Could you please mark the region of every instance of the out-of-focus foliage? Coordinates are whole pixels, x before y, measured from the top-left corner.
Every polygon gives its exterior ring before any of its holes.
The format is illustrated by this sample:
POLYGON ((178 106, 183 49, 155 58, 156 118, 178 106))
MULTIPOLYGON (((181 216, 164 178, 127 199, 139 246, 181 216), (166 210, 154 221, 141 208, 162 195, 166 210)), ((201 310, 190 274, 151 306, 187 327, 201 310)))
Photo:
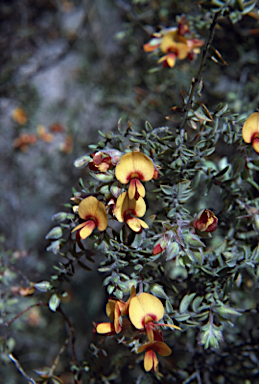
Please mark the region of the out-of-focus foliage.
MULTIPOLYGON (((73 137, 75 166, 80 172, 79 186, 75 187, 72 181, 65 181, 72 189, 72 195, 52 218, 54 224, 46 236, 48 253, 26 272, 34 251, 13 251, 3 235, 1 239, 1 363, 4 369, 3 380, 11 376, 10 382, 52 383, 157 383, 255 383, 259 380, 258 349, 259 201, 258 156, 251 144, 243 142, 242 127, 247 118, 258 106, 258 8, 255 1, 172 1, 148 1, 116 2, 116 16, 120 18, 120 28, 114 36, 119 54, 108 54, 108 44, 93 24, 96 18, 90 15, 85 26, 83 22, 72 37, 66 36, 69 49, 84 46, 82 35, 89 25, 93 35, 85 42, 92 55, 81 69, 77 79, 84 84, 90 83, 89 69, 93 68, 95 86, 103 92, 99 103, 105 111, 111 107, 118 112, 119 124, 107 132, 105 124, 94 127, 101 134, 94 144, 83 138, 74 112, 69 133, 73 137), (200 55, 193 61, 177 61, 174 68, 164 68, 153 53, 147 54, 141 48, 154 34, 165 28, 176 27, 183 13, 193 37, 205 40, 200 55), (143 311, 143 329, 137 315, 142 298, 152 297, 143 311), (153 359, 154 372, 150 372, 144 356, 156 356, 154 350, 158 353, 159 366, 153 359), (99 326, 106 321, 103 308, 107 301, 106 311, 111 325, 99 326), (100 55, 99 70, 94 69, 96 55, 100 55), (143 291, 151 296, 140 296, 143 291)), ((37 145, 48 146, 64 137, 59 124, 47 128, 36 120, 38 128, 28 136, 17 135, 14 142, 20 156, 27 156, 37 145)), ((19 126, 27 126, 32 105, 15 108, 12 117, 19 126)), ((57 7, 80 8, 80 4, 67 2, 57 5, 50 1, 45 11, 50 13, 58 27, 57 7)), ((12 95, 15 60, 8 70, 5 65, 4 91, 12 95)), ((68 156, 60 169, 74 176, 67 163, 72 157, 67 149, 68 156)), ((92 12, 100 12, 102 1, 89 7, 92 12)), ((29 15, 41 9, 35 6, 29 15)), ((55 167, 50 167, 54 181, 55 167)), ((10 12, 10 6, 6 5, 5 12, 10 12)))

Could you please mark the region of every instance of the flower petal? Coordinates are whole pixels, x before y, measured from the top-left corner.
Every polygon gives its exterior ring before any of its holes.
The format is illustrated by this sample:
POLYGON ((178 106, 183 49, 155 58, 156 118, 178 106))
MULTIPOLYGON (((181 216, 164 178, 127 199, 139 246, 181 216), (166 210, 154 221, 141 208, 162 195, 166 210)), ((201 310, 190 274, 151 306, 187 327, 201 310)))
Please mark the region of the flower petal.
POLYGON ((172 351, 168 345, 163 342, 159 341, 155 341, 153 344, 153 348, 159 355, 164 356, 169 356, 172 352, 172 351))
POLYGON ((96 212, 96 217, 95 215, 96 220, 96 224, 99 231, 103 231, 107 228, 108 222, 108 220, 105 206, 102 202, 98 201, 98 204, 96 212))
POLYGON ((259 154, 259 137, 257 138, 255 138, 252 143, 252 145, 255 151, 259 154))
POLYGON ((176 59, 176 55, 174 53, 170 53, 162 57, 158 60, 158 64, 159 63, 166 61, 166 63, 167 63, 169 67, 173 68, 175 65, 176 59))
POLYGON ((113 323, 107 322, 102 322, 104 323, 99 323, 96 328, 96 330, 98 333, 103 334, 114 332, 115 330, 113 323))
POLYGON ((107 304, 106 305, 106 313, 108 317, 109 317, 111 321, 114 321, 114 315, 115 307, 117 300, 111 299, 109 299, 107 304))
POLYGON ((143 181, 148 181, 152 179, 154 172, 154 166, 152 160, 147 156, 140 152, 131 152, 122 156, 121 160, 117 165, 115 169, 115 175, 117 179, 123 184, 127 184, 132 178, 138 178, 143 181))
POLYGON ((158 360, 155 352, 151 349, 145 352, 144 363, 144 368, 146 372, 148 372, 152 370, 157 371, 158 364, 158 360))
POLYGON ((78 207, 78 213, 81 219, 86 219, 92 216, 94 217, 98 206, 98 200, 93 196, 89 196, 81 201, 78 207))
POLYGON ((162 39, 161 45, 160 47, 162 52, 166 53, 170 52, 174 52, 180 60, 182 60, 186 58, 188 54, 188 50, 187 41, 184 37, 179 35, 177 31, 173 31, 164 35, 162 39))
POLYGON ((132 324, 138 329, 143 329, 145 325, 145 319, 148 315, 148 319, 152 318, 154 322, 155 321, 159 321, 164 315, 164 308, 162 302, 156 297, 148 293, 142 293, 132 298, 130 303, 129 310, 129 317, 132 324))
POLYGON ((83 227, 82 228, 79 232, 79 236, 84 240, 86 238, 91 235, 96 226, 94 221, 93 220, 89 220, 85 222, 83 227))
POLYGON ((142 228, 149 228, 147 224, 142 220, 141 219, 128 215, 130 216, 127 216, 126 220, 125 220, 127 224, 134 232, 138 232, 141 231, 142 228))
POLYGON ((127 194, 127 192, 123 192, 118 198, 116 202, 116 207, 115 205, 114 214, 115 216, 119 222, 123 222, 124 220, 123 213, 125 209, 125 204, 124 202, 126 198, 127 194))
POLYGON ((243 126, 242 132, 243 138, 246 143, 251 143, 251 142, 253 139, 254 134, 259 133, 259 112, 254 112, 254 113, 250 115, 246 121, 243 126))

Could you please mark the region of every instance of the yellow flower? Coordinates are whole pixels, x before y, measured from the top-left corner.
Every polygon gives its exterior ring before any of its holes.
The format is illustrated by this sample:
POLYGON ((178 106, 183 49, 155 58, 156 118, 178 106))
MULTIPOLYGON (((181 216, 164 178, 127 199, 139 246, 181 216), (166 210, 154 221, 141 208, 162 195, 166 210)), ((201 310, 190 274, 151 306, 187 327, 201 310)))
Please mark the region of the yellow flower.
POLYGON ((105 206, 102 202, 98 201, 94 196, 89 196, 80 202, 78 209, 78 213, 81 219, 86 220, 74 228, 72 232, 79 231, 79 236, 84 239, 91 235, 96 226, 100 231, 104 231, 107 228, 108 222, 105 206))
POLYGON ((259 152, 259 112, 254 112, 253 114, 249 116, 245 123, 243 127, 242 133, 244 141, 247 143, 252 143, 252 145, 254 149, 258 154, 259 152))
POLYGON ((162 356, 169 356, 172 352, 172 351, 164 342, 160 341, 153 341, 155 342, 150 342, 143 345, 138 348, 137 353, 140 353, 145 351, 144 363, 144 367, 145 371, 153 371, 157 372, 158 370, 158 360, 156 354, 157 353, 162 356))
POLYGON ((148 181, 152 179, 155 173, 155 168, 152 160, 147 156, 142 153, 138 152, 131 152, 122 156, 121 160, 117 165, 115 169, 115 175, 118 181, 119 181, 123 184, 127 184, 130 183, 128 192, 129 194, 129 200, 134 198, 137 200, 139 196, 144 197, 145 195, 145 189, 141 182, 142 181, 148 181))
POLYGON ((178 329, 180 330, 180 328, 176 326, 169 324, 158 324, 157 322, 163 318, 164 314, 164 308, 162 302, 156 297, 151 294, 147 293, 142 293, 132 298, 129 307, 129 317, 132 324, 138 329, 145 329, 147 333, 148 338, 150 342, 153 342, 155 338, 154 335, 158 333, 159 326, 166 326, 178 329))
POLYGON ((162 39, 161 43, 160 48, 163 53, 174 52, 179 59, 182 60, 186 58, 188 54, 189 50, 188 46, 187 39, 182 36, 178 34, 178 29, 174 30, 172 30, 165 34, 162 39))
POLYGON ((138 218, 144 216, 146 209, 146 205, 144 199, 141 197, 138 198, 138 200, 133 199, 129 199, 128 192, 124 192, 118 197, 114 211, 114 214, 118 221, 121 222, 125 221, 130 228, 135 232, 139 232, 143 228, 148 228, 148 225, 142 220, 138 218))

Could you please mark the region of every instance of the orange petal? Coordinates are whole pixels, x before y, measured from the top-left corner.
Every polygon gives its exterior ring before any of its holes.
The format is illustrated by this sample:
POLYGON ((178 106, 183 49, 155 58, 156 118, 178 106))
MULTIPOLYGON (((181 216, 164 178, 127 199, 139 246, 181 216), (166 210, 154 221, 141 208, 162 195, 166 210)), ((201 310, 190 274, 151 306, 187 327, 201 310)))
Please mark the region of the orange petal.
POLYGON ((181 328, 172 324, 162 324, 160 323, 157 325, 162 326, 173 328, 179 330, 181 330, 181 328))
POLYGON ((164 356, 169 356, 172 352, 172 351, 168 345, 163 342, 159 341, 157 341, 153 343, 153 348, 159 355, 164 356))
POLYGON ((154 166, 152 160, 147 156, 140 152, 131 152, 122 156, 121 160, 117 165, 115 169, 115 175, 117 179, 123 184, 127 184, 132 178, 138 178, 143 181, 148 181, 152 179, 154 172, 154 166))
POLYGON ((146 323, 145 319, 148 315, 150 319, 150 317, 155 321, 159 321, 164 315, 164 308, 162 302, 156 297, 148 293, 142 293, 137 296, 133 297, 130 303, 129 310, 129 317, 132 324, 138 329, 143 329, 146 323))
POLYGON ((113 323, 107 322, 103 322, 105 323, 99 323, 96 328, 96 331, 101 334, 104 334, 114 332, 115 330, 113 323))
POLYGON ((251 114, 246 121, 243 126, 242 132, 243 138, 246 143, 251 143, 255 134, 259 134, 259 112, 254 112, 256 113, 251 114))

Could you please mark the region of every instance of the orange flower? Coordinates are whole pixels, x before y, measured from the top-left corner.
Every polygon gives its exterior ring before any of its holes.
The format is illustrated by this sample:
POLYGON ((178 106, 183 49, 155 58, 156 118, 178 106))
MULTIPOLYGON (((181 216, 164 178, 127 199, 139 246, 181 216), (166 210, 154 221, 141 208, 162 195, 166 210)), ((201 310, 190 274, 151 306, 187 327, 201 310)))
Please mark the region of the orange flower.
POLYGON ((144 367, 145 371, 153 371, 157 372, 158 370, 158 360, 156 354, 157 353, 162 356, 169 356, 172 352, 172 351, 164 342, 160 341, 152 341, 154 342, 150 342, 143 345, 138 348, 137 353, 141 353, 145 351, 144 363, 144 367))
POLYGON ((107 228, 108 222, 105 206, 102 202, 98 201, 94 196, 89 196, 80 202, 78 209, 79 217, 86 221, 73 228, 72 232, 79 231, 79 236, 84 239, 91 235, 96 226, 100 231, 104 231, 107 228))
POLYGON ((246 143, 252 143, 252 145, 254 149, 258 154, 259 152, 259 112, 255 112, 251 115, 250 115, 244 124, 242 132, 243 138, 246 143))
POLYGON ((156 297, 151 294, 147 293, 142 293, 137 296, 133 297, 130 303, 129 310, 129 317, 132 324, 138 329, 145 329, 147 333, 148 339, 152 344, 156 338, 155 335, 159 333, 159 326, 167 326, 173 328, 180 329, 180 328, 171 324, 162 324, 156 323, 163 318, 164 314, 164 308, 162 302, 156 297))
POLYGON ((202 232, 212 232, 216 230, 218 225, 218 220, 217 218, 211 210, 205 209, 201 211, 200 211, 197 216, 193 224, 195 228, 202 232))
POLYGON ((101 334, 114 333, 119 333, 122 329, 122 323, 123 325, 122 316, 128 315, 128 309, 132 298, 136 295, 136 291, 134 285, 133 287, 132 285, 130 298, 125 302, 121 300, 113 299, 109 299, 107 304, 106 307, 106 313, 112 322, 113 323, 109 322, 99 323, 96 328, 96 331, 101 334))
POLYGON ((120 161, 117 165, 115 169, 115 175, 118 181, 124 184, 130 183, 128 192, 129 194, 129 200, 134 198, 137 200, 139 196, 144 197, 145 195, 145 189, 141 182, 142 181, 148 181, 152 179, 156 174, 154 165, 152 160, 147 156, 142 153, 138 152, 131 152, 122 156, 120 161))
POLYGON ((129 199, 128 192, 124 192, 118 197, 114 211, 114 214, 118 221, 121 222, 125 221, 130 228, 135 232, 139 232, 143 228, 148 228, 148 225, 142 220, 138 218, 144 216, 146 209, 146 205, 144 199, 140 196, 138 200, 133 199, 129 199))

